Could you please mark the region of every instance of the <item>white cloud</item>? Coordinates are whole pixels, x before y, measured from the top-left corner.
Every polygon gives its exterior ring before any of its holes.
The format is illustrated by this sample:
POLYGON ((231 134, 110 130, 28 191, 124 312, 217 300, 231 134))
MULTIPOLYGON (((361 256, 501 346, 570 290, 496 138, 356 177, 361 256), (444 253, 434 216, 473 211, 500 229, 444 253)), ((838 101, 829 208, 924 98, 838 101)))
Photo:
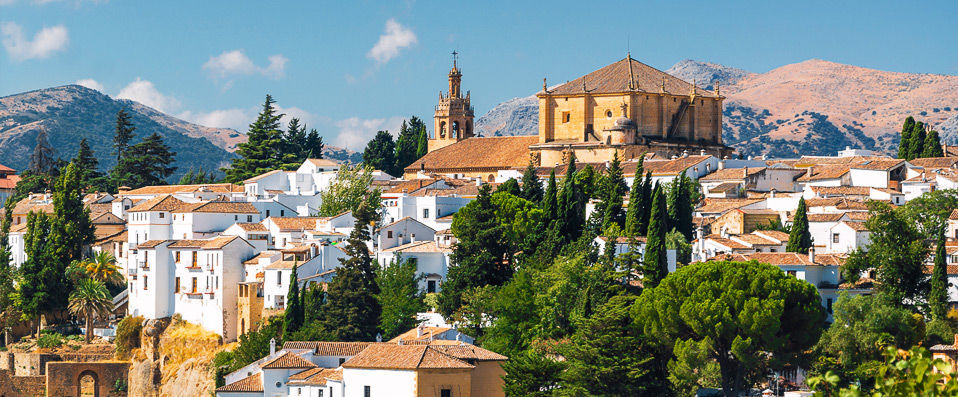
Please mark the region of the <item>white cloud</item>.
MULTIPOLYGON (((208 112, 199 112, 185 111, 177 115, 178 118, 208 127, 225 128, 231 128, 243 132, 247 131, 249 124, 253 122, 261 109, 259 106, 244 109, 236 108, 215 110, 208 112)), ((308 128, 319 128, 316 123, 326 120, 303 109, 296 107, 289 107, 287 108, 276 106, 276 112, 285 115, 280 119, 281 127, 284 130, 292 118, 299 118, 301 123, 306 123, 308 128)))
POLYGON ((390 118, 370 119, 363 119, 354 117, 338 121, 335 124, 339 131, 333 141, 333 145, 342 147, 357 151, 361 151, 365 146, 376 134, 379 130, 387 130, 394 135, 398 133, 399 126, 404 119, 403 117, 395 116, 390 118))
POLYGON ((275 79, 283 77, 288 58, 279 54, 268 57, 269 64, 264 67, 257 66, 242 50, 224 51, 218 56, 212 57, 203 65, 203 69, 207 70, 214 78, 224 78, 231 75, 249 75, 258 74, 275 79))
POLYGON ((418 42, 414 32, 408 28, 401 25, 393 18, 386 21, 385 32, 379 38, 378 42, 367 52, 367 57, 375 60, 380 64, 385 63, 399 54, 400 50, 418 42))
POLYGON ((13 4, 17 0, 0 0, 0 6, 4 6, 13 4))
POLYGON ((11 58, 20 61, 38 58, 44 58, 49 56, 53 53, 65 49, 69 42, 69 37, 67 29, 63 25, 59 25, 51 27, 45 27, 34 35, 32 40, 27 40, 20 25, 14 22, 4 22, 0 27, 0 31, 3 37, 3 45, 11 58))
POLYGON ((103 85, 97 81, 93 79, 80 79, 75 82, 75 84, 89 88, 95 90, 102 92, 105 92, 105 89, 103 85))
POLYGON ((119 99, 128 99, 136 101, 165 113, 175 110, 180 107, 180 102, 172 96, 167 96, 159 92, 155 87, 152 82, 138 78, 126 86, 115 96, 119 99))

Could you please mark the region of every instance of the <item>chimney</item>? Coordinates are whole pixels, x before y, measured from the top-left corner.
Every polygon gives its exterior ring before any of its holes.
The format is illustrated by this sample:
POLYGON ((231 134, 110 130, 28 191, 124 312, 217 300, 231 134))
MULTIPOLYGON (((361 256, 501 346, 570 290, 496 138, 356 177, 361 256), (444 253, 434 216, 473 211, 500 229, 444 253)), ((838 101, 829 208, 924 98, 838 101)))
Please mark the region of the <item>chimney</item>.
POLYGON ((683 152, 683 153, 682 157, 685 158, 689 156, 688 150, 686 148, 683 152))
POLYGON ((726 157, 719 161, 718 164, 718 170, 721 170, 726 168, 726 164, 727 156, 726 157))
POLYGON ((270 355, 271 355, 275 354, 276 350, 276 342, 275 338, 271 338, 270 343, 270 355))
POLYGON ((769 192, 769 197, 771 198, 775 198, 776 191, 774 190, 776 189, 771 189, 769 192))
POLYGON ((747 178, 748 174, 748 170, 749 171, 747 166, 746 165, 743 169, 743 177, 747 178))
POLYGON ((416 329, 417 333, 417 338, 421 338, 423 334, 423 329, 422 325, 418 325, 416 329))
POLYGON ((809 260, 811 263, 815 263, 815 251, 814 246, 810 247, 809 246, 808 254, 809 260))
POLYGON ((476 180, 476 186, 481 186, 482 184, 482 179, 481 177, 477 177, 476 180))
POLYGON ((382 335, 381 333, 377 333, 376 337, 376 341, 377 343, 381 343, 382 341, 382 335))
POLYGON ((703 149, 701 149, 699 154, 700 156, 704 156, 706 155, 706 151, 703 149))

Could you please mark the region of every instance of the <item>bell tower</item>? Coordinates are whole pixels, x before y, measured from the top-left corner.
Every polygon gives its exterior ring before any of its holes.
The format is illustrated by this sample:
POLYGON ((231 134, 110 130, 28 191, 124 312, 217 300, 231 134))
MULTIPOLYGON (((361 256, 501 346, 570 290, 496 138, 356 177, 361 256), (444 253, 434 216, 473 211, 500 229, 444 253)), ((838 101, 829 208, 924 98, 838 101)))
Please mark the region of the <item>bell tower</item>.
POLYGON ((463 97, 461 90, 461 79, 462 75, 457 65, 458 52, 453 51, 453 65, 448 75, 448 93, 439 93, 439 101, 435 109, 434 120, 434 135, 428 142, 428 151, 430 152, 457 142, 474 136, 473 125, 474 111, 470 104, 470 94, 469 90, 463 97))

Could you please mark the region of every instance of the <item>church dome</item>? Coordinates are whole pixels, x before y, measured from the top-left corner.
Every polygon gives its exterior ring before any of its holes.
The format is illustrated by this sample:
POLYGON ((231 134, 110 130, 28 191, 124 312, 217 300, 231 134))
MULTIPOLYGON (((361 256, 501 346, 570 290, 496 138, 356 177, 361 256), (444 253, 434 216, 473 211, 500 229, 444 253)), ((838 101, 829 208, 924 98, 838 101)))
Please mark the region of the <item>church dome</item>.
POLYGON ((632 120, 624 116, 617 119, 614 123, 613 129, 619 130, 632 129, 632 130, 636 129, 636 124, 632 120))

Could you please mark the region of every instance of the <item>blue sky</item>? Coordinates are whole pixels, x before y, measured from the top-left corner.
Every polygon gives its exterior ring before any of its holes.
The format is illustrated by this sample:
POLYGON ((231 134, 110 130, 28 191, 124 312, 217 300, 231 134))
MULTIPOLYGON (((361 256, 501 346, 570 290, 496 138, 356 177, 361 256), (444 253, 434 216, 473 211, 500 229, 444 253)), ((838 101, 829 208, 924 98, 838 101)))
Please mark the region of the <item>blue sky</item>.
POLYGON ((136 99, 165 112, 200 124, 244 130, 269 92, 286 112, 304 119, 324 135, 328 143, 360 150, 377 129, 395 130, 401 120, 415 114, 430 121, 439 91, 445 88, 451 50, 459 50, 464 89, 470 91, 478 115, 506 99, 533 94, 546 76, 552 83, 569 80, 622 58, 630 47, 633 57, 663 70, 685 58, 719 63, 758 72, 813 58, 899 72, 958 74, 957 1, 905 2, 882 1, 718 2, 485 1, 323 2, 266 1, 0 0, 0 96, 81 81, 112 96, 136 99))

